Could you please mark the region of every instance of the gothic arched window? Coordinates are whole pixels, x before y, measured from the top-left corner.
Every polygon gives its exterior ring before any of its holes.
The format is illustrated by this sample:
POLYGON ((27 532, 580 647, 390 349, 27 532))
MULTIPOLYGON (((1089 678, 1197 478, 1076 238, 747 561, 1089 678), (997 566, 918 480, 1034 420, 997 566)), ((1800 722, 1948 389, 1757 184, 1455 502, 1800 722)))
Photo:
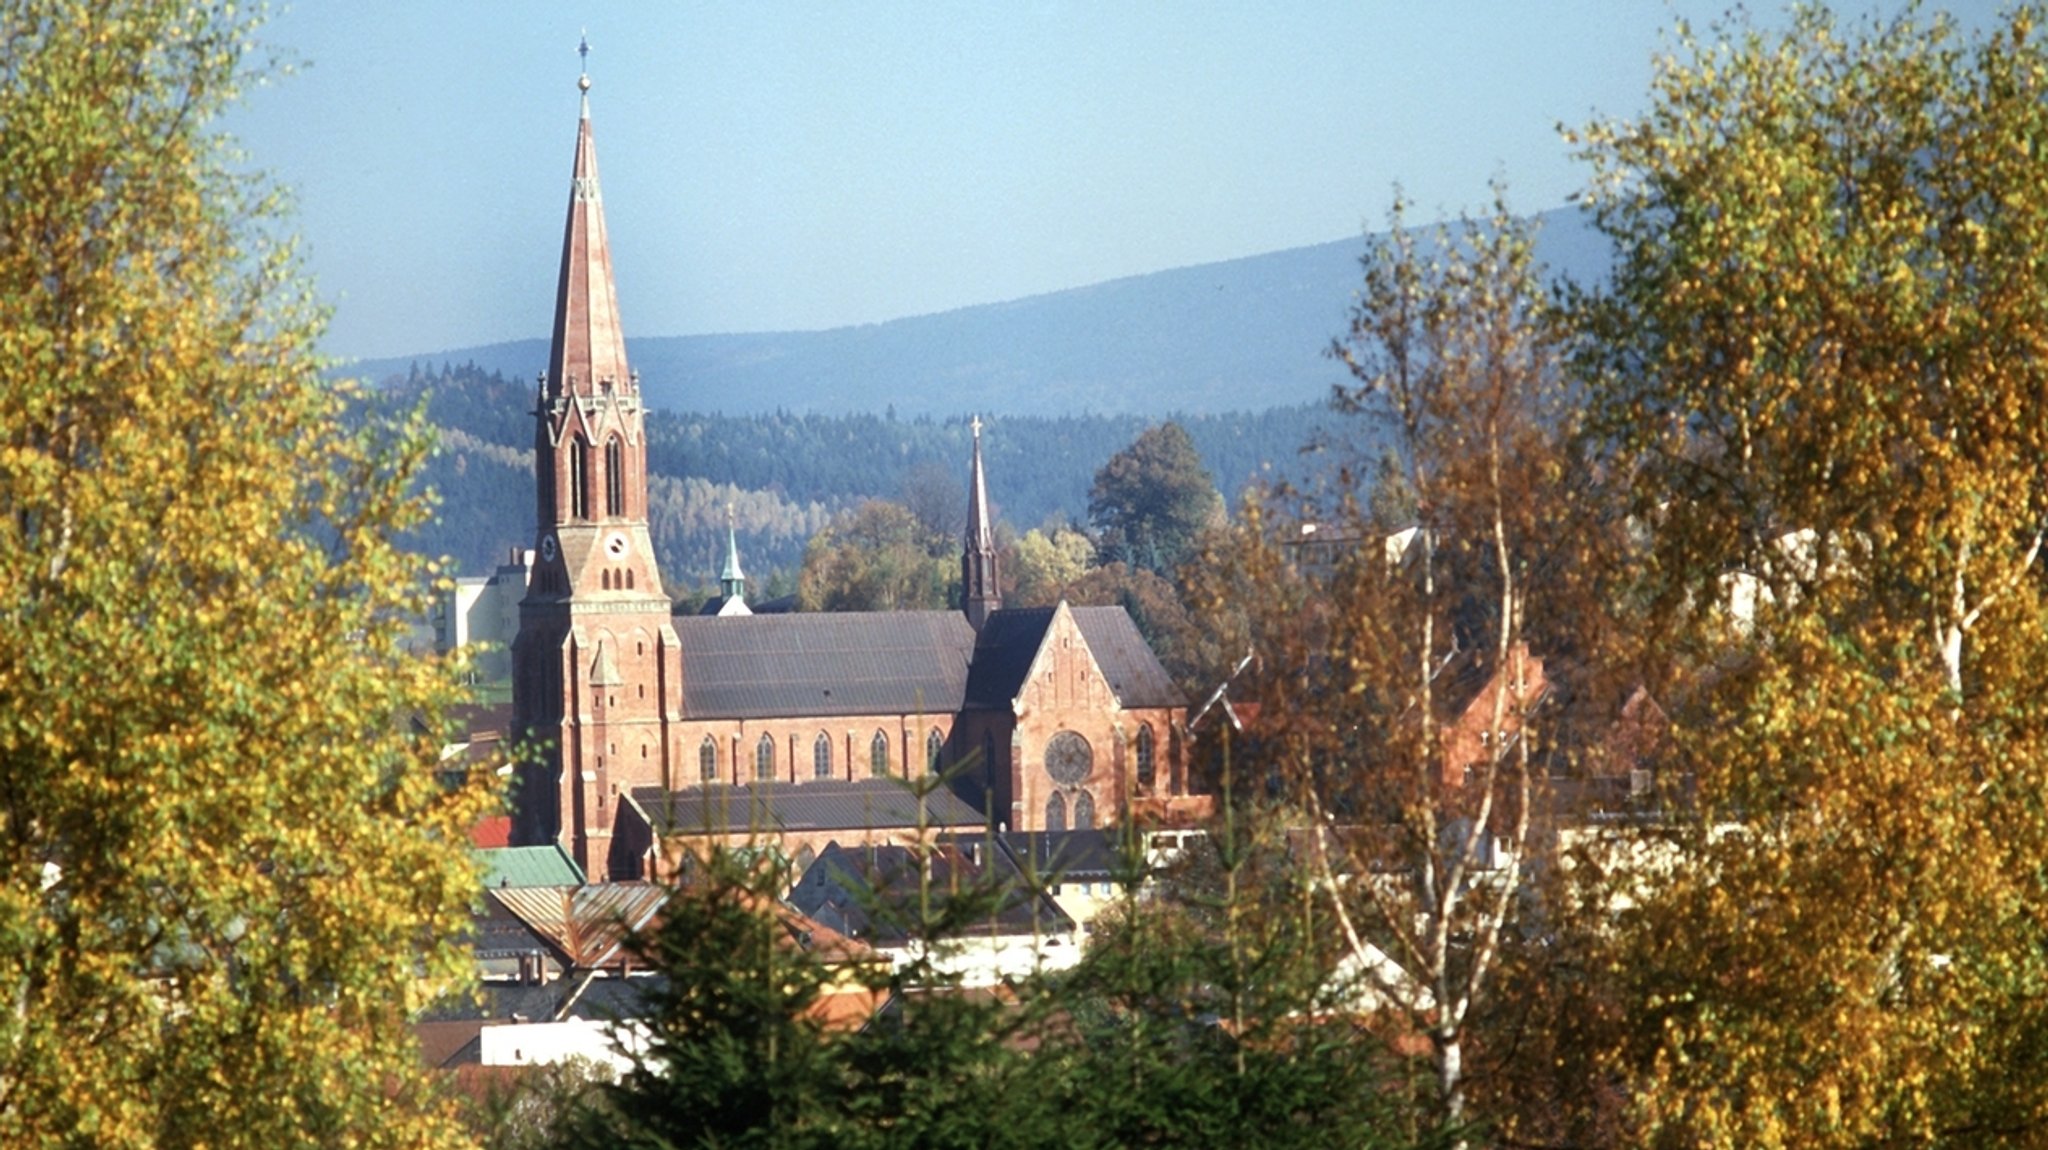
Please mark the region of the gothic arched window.
POLYGON ((814 777, 824 779, 832 777, 832 753, 831 740, 826 733, 820 732, 813 741, 813 761, 814 777))
POLYGON ((1047 800, 1045 827, 1047 831, 1066 831, 1066 803, 1062 794, 1056 792, 1047 800))
POLYGON ((755 757, 755 776, 757 780, 764 781, 772 780, 774 776, 774 740, 765 732, 757 743, 755 757))
POLYGON ((935 776, 941 772, 942 760, 943 740, 938 730, 934 728, 928 734, 926 741, 926 749, 927 773, 935 776))
POLYGON ((607 514, 613 517, 624 516, 624 492, 625 488, 623 450, 621 440, 615 435, 607 440, 605 447, 605 466, 607 514))
POLYGON ((707 735, 700 744, 699 757, 700 782, 711 783, 718 781, 716 740, 707 735))
POLYGON ((1095 812, 1091 794, 1084 790, 1076 793, 1073 802, 1073 825, 1075 830, 1091 830, 1095 828, 1095 812))
POLYGON ((570 510, 572 517, 579 519, 589 519, 588 463, 586 446, 581 439, 571 438, 570 443, 569 458, 570 510))
POLYGON ((889 773, 889 740, 885 732, 877 730, 871 739, 870 748, 870 758, 871 774, 875 777, 887 777, 889 773))
POLYGON ((1147 725, 1140 725, 1135 740, 1136 777, 1139 788, 1149 791, 1155 784, 1156 775, 1155 762, 1155 746, 1151 728, 1147 725))

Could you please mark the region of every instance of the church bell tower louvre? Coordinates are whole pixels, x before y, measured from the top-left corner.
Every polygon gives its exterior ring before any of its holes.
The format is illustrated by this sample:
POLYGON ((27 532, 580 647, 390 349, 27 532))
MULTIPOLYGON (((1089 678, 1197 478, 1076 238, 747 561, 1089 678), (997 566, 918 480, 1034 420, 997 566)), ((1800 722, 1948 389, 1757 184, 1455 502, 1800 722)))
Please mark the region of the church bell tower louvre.
POLYGON ((536 558, 513 647, 514 727, 526 742, 515 791, 515 840, 527 846, 558 842, 594 881, 606 877, 609 840, 619 796, 635 786, 669 785, 681 668, 678 646, 648 532, 644 416, 638 378, 628 367, 605 226, 589 107, 588 69, 579 75, 580 113, 548 362, 538 380, 535 414, 536 558))

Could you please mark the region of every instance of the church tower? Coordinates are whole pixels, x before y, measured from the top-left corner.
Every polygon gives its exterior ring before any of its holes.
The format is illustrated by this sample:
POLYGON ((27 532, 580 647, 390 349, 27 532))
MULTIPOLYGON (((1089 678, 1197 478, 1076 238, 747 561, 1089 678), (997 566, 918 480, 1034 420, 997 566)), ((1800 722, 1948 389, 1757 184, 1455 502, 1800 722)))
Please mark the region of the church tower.
POLYGON ((560 843, 594 881, 604 879, 618 795, 636 785, 669 785, 674 717, 665 701, 679 698, 680 658, 648 531, 643 412, 638 379, 628 368, 603 214, 585 71, 579 78, 581 106, 548 363, 539 379, 535 413, 536 557, 514 644, 514 728, 528 744, 515 795, 515 837, 522 844, 560 843))
POLYGON ((964 535, 962 561, 962 603, 968 622, 978 632, 991 614, 1001 608, 999 565, 989 514, 981 451, 981 422, 977 415, 972 422, 973 442, 968 517, 964 535))

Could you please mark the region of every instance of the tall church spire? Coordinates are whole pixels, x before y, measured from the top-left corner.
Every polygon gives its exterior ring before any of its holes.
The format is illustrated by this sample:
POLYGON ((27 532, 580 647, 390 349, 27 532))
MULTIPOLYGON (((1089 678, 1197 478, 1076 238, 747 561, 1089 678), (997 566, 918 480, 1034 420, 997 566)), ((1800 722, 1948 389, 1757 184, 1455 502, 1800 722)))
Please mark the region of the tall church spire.
POLYGON ((978 631, 990 615, 1001 608, 999 566, 989 514, 980 438, 982 424, 977 415, 971 422, 973 441, 968 515, 962 558, 963 609, 970 624, 978 631))
MULTIPOLYGON (((546 384, 549 396, 595 394, 607 383, 620 390, 634 385, 627 364, 599 186, 598 168, 589 112, 590 77, 585 69, 579 76, 581 108, 546 384)), ((586 38, 578 51, 587 58, 589 47, 586 38)))
POLYGON ((644 417, 639 388, 627 365, 598 180, 585 69, 579 77, 580 112, 550 351, 535 406, 536 558, 513 647, 515 728, 530 750, 519 764, 516 837, 520 845, 559 844, 595 879, 609 873, 616 795, 634 786, 666 784, 673 764, 670 725, 682 668, 648 525, 644 417))

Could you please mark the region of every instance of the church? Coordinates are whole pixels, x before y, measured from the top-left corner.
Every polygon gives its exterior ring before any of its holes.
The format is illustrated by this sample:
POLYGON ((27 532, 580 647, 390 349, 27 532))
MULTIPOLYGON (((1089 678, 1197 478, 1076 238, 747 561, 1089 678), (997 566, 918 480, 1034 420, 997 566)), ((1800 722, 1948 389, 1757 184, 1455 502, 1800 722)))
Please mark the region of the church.
POLYGON ((880 844, 940 833, 1084 829, 1126 822, 1187 826, 1208 812, 1209 800, 1190 791, 1186 702, 1122 607, 1004 608, 976 421, 959 611, 755 614, 747 611, 736 549, 728 549, 723 596, 703 614, 666 597, 649 535, 644 415, 638 378, 628 366, 600 192, 586 74, 580 77, 581 104, 548 361, 538 383, 535 413, 536 541, 512 650, 513 730, 528 749, 516 768, 513 839, 523 845, 559 844, 593 881, 656 876, 675 837, 773 843, 802 862, 832 842, 880 844))

